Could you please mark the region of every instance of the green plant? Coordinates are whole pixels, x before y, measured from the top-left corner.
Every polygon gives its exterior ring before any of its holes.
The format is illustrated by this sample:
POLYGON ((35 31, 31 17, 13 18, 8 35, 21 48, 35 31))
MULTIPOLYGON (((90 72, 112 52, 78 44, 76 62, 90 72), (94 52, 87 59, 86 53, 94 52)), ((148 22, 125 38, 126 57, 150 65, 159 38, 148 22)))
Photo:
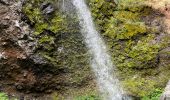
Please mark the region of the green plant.
POLYGON ((102 100, 97 96, 93 95, 89 95, 87 96, 80 96, 75 98, 74 100, 102 100))
POLYGON ((163 91, 162 89, 158 88, 156 89, 152 92, 152 93, 147 96, 143 97, 142 100, 159 100, 160 97, 163 91))
POLYGON ((153 91, 155 83, 156 82, 152 82, 154 81, 148 79, 142 78, 135 76, 137 77, 130 78, 130 76, 128 80, 127 78, 124 82, 123 80, 123 84, 129 92, 130 90, 132 94, 135 95, 142 97, 148 95, 149 92, 149 94, 153 91))
POLYGON ((1 92, 0 95, 0 100, 8 100, 8 96, 4 93, 1 92))

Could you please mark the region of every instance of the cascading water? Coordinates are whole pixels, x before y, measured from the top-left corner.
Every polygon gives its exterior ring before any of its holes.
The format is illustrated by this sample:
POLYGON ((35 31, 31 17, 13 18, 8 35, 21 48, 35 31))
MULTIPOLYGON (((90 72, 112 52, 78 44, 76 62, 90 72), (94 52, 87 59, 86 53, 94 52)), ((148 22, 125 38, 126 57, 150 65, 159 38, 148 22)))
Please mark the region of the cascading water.
POLYGON ((73 5, 74 5, 80 21, 81 31, 83 35, 87 46, 92 56, 91 66, 95 74, 97 79, 97 83, 99 87, 100 91, 103 95, 104 99, 109 100, 122 100, 123 98, 122 94, 124 93, 119 85, 119 80, 115 77, 112 76, 114 75, 110 72, 114 70, 115 66, 114 67, 111 61, 111 58, 107 52, 107 50, 105 44, 99 34, 97 30, 96 32, 95 26, 92 19, 91 14, 84 0, 72 0, 73 5))

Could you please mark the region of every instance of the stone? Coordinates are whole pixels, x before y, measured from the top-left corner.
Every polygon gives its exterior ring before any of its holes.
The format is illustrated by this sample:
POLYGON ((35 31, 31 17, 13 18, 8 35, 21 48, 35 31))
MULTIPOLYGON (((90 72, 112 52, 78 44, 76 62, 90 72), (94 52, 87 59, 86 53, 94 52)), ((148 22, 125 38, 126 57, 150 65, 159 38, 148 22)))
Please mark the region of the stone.
POLYGON ((7 23, 0 23, 0 29, 7 29, 9 26, 7 23))
POLYGON ((49 5, 46 9, 45 8, 43 12, 46 14, 49 14, 53 12, 54 12, 54 7, 53 9, 52 5, 49 5))
POLYGON ((170 100, 170 81, 169 81, 161 97, 160 96, 160 100, 170 100))
POLYGON ((0 61, 2 59, 6 59, 5 54, 4 56, 4 52, 0 52, 0 61))
POLYGON ((4 5, 10 5, 16 1, 14 0, 0 0, 0 3, 4 5))
POLYGON ((43 12, 43 14, 50 14, 54 12, 54 8, 52 4, 48 3, 43 3, 40 8, 41 8, 41 9, 43 12))
POLYGON ((4 58, 3 57, 2 53, 0 53, 0 59, 4 58))
POLYGON ((35 64, 39 64, 44 65, 48 63, 44 58, 37 54, 38 55, 35 54, 33 55, 31 55, 30 58, 31 59, 33 60, 35 64))
POLYGON ((0 4, 1 3, 5 5, 8 5, 9 4, 9 0, 0 0, 0 4))
POLYGON ((40 9, 43 10, 47 7, 49 7, 47 6, 51 3, 45 2, 41 4, 40 9))

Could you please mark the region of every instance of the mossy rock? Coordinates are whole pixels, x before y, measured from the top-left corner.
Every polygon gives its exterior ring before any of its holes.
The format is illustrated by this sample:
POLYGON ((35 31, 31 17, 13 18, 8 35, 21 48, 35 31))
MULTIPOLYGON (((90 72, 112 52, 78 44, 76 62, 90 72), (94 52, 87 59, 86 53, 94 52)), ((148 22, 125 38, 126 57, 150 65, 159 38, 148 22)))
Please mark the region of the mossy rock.
POLYGON ((55 86, 60 89, 56 90, 56 92, 62 91, 63 92, 71 88, 78 88, 88 84, 93 78, 92 73, 90 70, 89 61, 89 55, 87 51, 88 51, 84 44, 82 34, 81 36, 78 24, 78 22, 76 16, 70 16, 67 14, 56 8, 60 8, 55 6, 55 10, 52 14, 48 15, 44 15, 41 9, 41 5, 45 2, 49 3, 54 4, 59 1, 48 0, 42 1, 44 0, 30 0, 24 5, 23 10, 24 13, 33 24, 31 27, 34 31, 32 34, 34 38, 35 41, 37 41, 37 45, 35 50, 35 54, 37 54, 44 58, 45 60, 49 62, 52 67, 51 69, 47 68, 51 73, 54 77, 58 77, 55 79, 51 79, 53 80, 53 84, 60 84, 55 86))
MULTIPOLYGON (((133 94, 137 96, 146 96, 151 93, 157 88, 161 87, 165 84, 168 79, 162 76, 168 76, 169 68, 168 66, 161 67, 158 71, 159 65, 159 52, 162 48, 166 48, 168 44, 168 37, 163 43, 155 42, 154 41, 159 36, 157 28, 149 26, 146 23, 142 18, 145 16, 150 16, 153 10, 144 4, 146 0, 119 0, 119 2, 115 3, 104 0, 88 0, 87 3, 88 3, 98 30, 102 33, 101 34, 105 40, 110 52, 112 56, 112 60, 117 67, 120 79, 125 88, 129 94, 133 94), (160 82, 155 81, 159 78, 160 82)), ((36 52, 53 64, 57 71, 61 71, 65 79, 61 80, 66 84, 65 88, 72 88, 67 85, 74 86, 80 86, 86 84, 86 82, 93 78, 92 73, 90 70, 89 63, 90 63, 88 58, 90 58, 88 51, 84 43, 83 37, 81 36, 77 18, 66 15, 61 11, 56 9, 54 13, 49 16, 44 15, 39 6, 44 2, 48 2, 48 0, 44 1, 40 0, 31 0, 24 6, 23 10, 33 24, 34 33, 35 39, 38 43, 37 47, 36 52)), ((81 98, 92 98, 88 96, 86 96, 81 98)))
MULTIPOLYGON (((154 16, 155 10, 146 5, 146 0, 120 0, 116 3, 109 2, 102 0, 91 0, 90 6, 94 20, 105 40, 107 44, 112 55, 112 60, 119 70, 118 73, 121 80, 128 92, 137 96, 146 96, 154 91, 155 88, 160 88, 165 84, 168 79, 166 77, 165 81, 162 77, 163 71, 157 70, 160 68, 159 67, 163 68, 161 70, 168 68, 166 67, 161 67, 160 65, 159 58, 159 51, 163 48, 167 48, 167 42, 163 41, 165 42, 160 42, 156 41, 160 33, 165 33, 160 31, 157 27, 153 25, 151 26, 143 19, 147 16, 154 16), (103 13, 102 9, 107 9, 108 14, 103 13), (107 3, 110 3, 110 5, 103 5, 107 3), (162 82, 157 82, 156 78, 157 79, 162 82), (137 78, 133 79, 134 76, 137 76, 137 78)), ((154 18, 159 21, 160 16, 154 18)), ((170 70, 167 70, 166 73, 170 71, 170 70)))

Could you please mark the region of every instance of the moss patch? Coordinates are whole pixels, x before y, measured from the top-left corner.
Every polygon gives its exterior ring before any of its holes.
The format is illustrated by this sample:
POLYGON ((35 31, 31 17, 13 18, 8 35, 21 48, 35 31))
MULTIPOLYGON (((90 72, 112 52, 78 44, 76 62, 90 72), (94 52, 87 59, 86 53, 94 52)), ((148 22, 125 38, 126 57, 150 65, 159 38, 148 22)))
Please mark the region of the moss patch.
POLYGON ((89 63, 89 56, 87 48, 85 46, 82 36, 79 31, 78 20, 77 22, 76 16, 70 16, 58 9, 57 8, 59 7, 54 6, 55 10, 52 14, 48 15, 44 15, 42 9, 41 11, 41 7, 42 3, 46 2, 51 4, 58 3, 58 1, 48 0, 42 1, 44 0, 30 0, 24 5, 23 10, 23 11, 29 19, 33 25, 32 27, 34 31, 33 34, 34 38, 37 42, 37 46, 35 52, 36 53, 40 55, 45 59, 51 64, 53 68, 49 69, 56 78, 52 79, 55 82, 52 84, 58 84, 54 86, 56 86, 58 90, 56 90, 56 92, 61 94, 65 94, 65 91, 71 88, 79 88, 88 84, 93 78, 93 76, 90 70, 89 63))
MULTIPOLYGON (((101 0, 88 0, 88 3, 91 10, 95 22, 98 29, 101 33, 104 38, 112 56, 112 60, 118 69, 119 77, 128 93, 134 95, 142 97, 152 93, 155 89, 163 87, 167 81, 170 77, 168 77, 170 69, 169 70, 169 65, 160 65, 160 60, 159 56, 160 54, 160 50, 167 47, 169 43, 166 36, 161 42, 159 41, 160 31, 158 26, 156 25, 149 26, 148 22, 143 19, 147 19, 147 16, 156 16, 156 20, 160 19, 160 15, 152 15, 154 10, 144 4, 146 0, 120 0, 116 3, 111 1, 101 0)), ((75 16, 71 17, 56 9, 54 13, 49 16, 44 14, 40 8, 41 3, 48 1, 36 0, 31 0, 24 6, 23 10, 33 25, 34 32, 35 38, 38 42, 36 54, 37 52, 50 62, 52 63, 56 70, 54 72, 59 74, 60 80, 56 79, 56 82, 62 82, 64 85, 60 87, 66 89, 74 86, 76 87, 80 87, 87 84, 87 81, 90 81, 93 77, 89 67, 89 56, 87 48, 85 47, 83 39, 79 31, 78 22, 75 16)), ((81 98, 91 98, 91 96, 84 96, 81 98)), ((53 1, 49 1, 47 2, 53 3, 53 1)), ((149 20, 151 24, 153 20, 149 20)))
MULTIPOLYGON (((144 20, 145 17, 152 16, 151 18, 155 18, 155 20, 160 20, 161 16, 152 15, 154 10, 149 7, 145 4, 147 0, 118 0, 117 4, 110 1, 98 0, 90 0, 91 2, 89 3, 95 23, 96 23, 108 46, 112 55, 112 60, 119 70, 119 76, 122 81, 122 83, 127 91, 129 93, 133 95, 140 96, 146 96, 154 91, 155 88, 163 87, 168 79, 160 78, 164 76, 164 75, 168 77, 162 70, 168 67, 161 67, 159 59, 159 52, 162 48, 166 48, 168 40, 165 39, 161 42, 156 40, 159 38, 159 34, 164 32, 159 32, 159 27, 155 25, 148 24, 149 22, 144 20), (158 80, 163 82, 159 83, 158 80), (105 8, 105 11, 101 10, 105 8)), ((153 20, 148 20, 152 23, 153 20)), ((167 70, 166 73, 170 71, 170 70, 167 70)))

